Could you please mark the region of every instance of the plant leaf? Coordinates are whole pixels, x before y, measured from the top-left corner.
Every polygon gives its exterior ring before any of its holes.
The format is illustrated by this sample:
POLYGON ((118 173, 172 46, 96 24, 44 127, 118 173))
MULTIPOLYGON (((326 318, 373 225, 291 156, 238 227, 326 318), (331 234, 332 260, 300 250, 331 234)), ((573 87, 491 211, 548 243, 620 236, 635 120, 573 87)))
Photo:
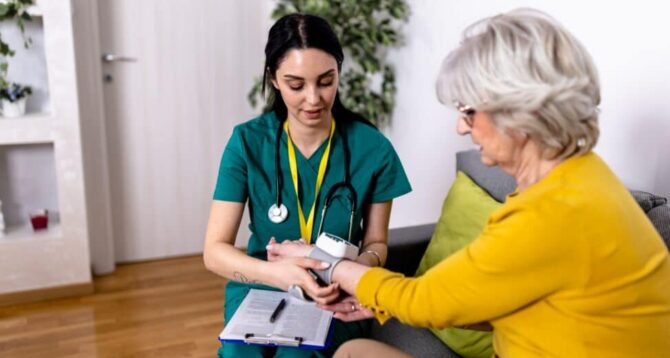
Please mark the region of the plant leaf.
MULTIPOLYGON (((1 3, 0 4, 0 17, 4 17, 8 13, 10 8, 9 7, 7 4, 1 3)), ((0 18, 0 20, 4 20, 4 18, 0 18)))

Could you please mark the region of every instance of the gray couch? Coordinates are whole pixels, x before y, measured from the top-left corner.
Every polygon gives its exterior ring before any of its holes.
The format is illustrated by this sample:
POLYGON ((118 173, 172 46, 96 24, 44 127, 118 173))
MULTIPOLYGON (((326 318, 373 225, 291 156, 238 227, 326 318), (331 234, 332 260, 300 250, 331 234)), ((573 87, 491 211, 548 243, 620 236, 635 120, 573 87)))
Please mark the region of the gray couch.
MULTIPOLYGON (((373 327, 372 338, 395 346, 416 357, 459 357, 438 339, 427 329, 410 327, 393 319, 382 326, 375 322, 373 327)), ((415 271, 432 235, 434 224, 391 230, 389 240, 389 257, 386 267, 394 271, 403 273, 408 276, 413 276, 415 271)), ((469 176, 495 198, 499 201, 503 201, 506 195, 514 190, 516 184, 513 178, 496 168, 489 168, 481 164, 478 151, 472 150, 457 153, 457 170, 462 171, 469 176)), ((632 190, 632 194, 650 219, 665 241, 666 245, 670 247, 670 207, 667 203, 667 199, 643 192, 632 190)), ((435 213, 436 220, 440 213, 435 213)))

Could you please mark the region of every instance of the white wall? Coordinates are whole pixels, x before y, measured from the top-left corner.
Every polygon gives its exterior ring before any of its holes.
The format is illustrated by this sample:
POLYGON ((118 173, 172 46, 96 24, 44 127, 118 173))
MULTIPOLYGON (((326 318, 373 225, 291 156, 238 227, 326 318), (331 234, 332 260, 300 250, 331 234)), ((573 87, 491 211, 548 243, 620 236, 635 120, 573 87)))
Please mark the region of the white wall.
MULTIPOLYGON (((209 118, 208 126, 212 129, 208 138, 203 138, 203 143, 208 146, 210 161, 209 171, 205 174, 210 176, 210 182, 206 204, 208 208, 216 182, 221 156, 234 126, 258 115, 261 109, 252 109, 248 103, 247 95, 256 77, 262 76, 264 61, 264 48, 267 38, 267 34, 273 22, 269 17, 275 3, 265 0, 229 1, 224 4, 227 10, 221 14, 221 19, 229 30, 212 40, 220 43, 216 47, 224 47, 218 53, 225 54, 222 59, 222 65, 215 77, 223 78, 223 82, 212 85, 217 88, 211 92, 216 94, 211 99, 213 104, 222 107, 225 113, 224 118, 209 118)), ((239 229, 236 244, 240 247, 246 247, 250 233, 248 226, 249 222, 247 209, 239 229)), ((203 221, 203 234, 207 217, 203 221)))
POLYGON ((434 222, 439 214, 442 201, 455 175, 455 151, 471 148, 469 139, 460 137, 455 133, 456 113, 437 103, 433 84, 443 57, 459 43, 463 28, 476 20, 522 6, 533 7, 547 12, 556 18, 575 34, 590 52, 600 72, 602 93, 600 124, 601 136, 595 151, 603 157, 628 187, 643 190, 670 197, 670 68, 670 41, 666 38, 670 32, 670 22, 667 18, 668 6, 663 2, 644 0, 634 2, 542 1, 522 1, 408 0, 413 14, 405 28, 407 45, 390 53, 396 66, 398 92, 396 109, 389 134, 405 166, 414 190, 394 203, 391 226, 398 227, 434 222))

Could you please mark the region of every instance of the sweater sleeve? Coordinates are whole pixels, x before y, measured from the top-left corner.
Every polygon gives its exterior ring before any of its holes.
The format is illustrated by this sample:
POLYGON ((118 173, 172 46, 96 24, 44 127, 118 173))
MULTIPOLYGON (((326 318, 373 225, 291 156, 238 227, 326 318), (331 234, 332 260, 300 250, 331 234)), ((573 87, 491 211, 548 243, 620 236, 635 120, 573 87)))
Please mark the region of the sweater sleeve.
POLYGON ((360 280, 356 289, 356 294, 362 304, 371 309, 382 323, 392 316, 411 325, 436 328, 494 320, 540 299, 569 284, 574 272, 581 269, 575 262, 584 261, 573 257, 584 250, 575 250, 561 237, 560 224, 562 220, 554 218, 544 219, 529 209, 506 213, 500 222, 489 221, 481 235, 468 246, 439 263, 420 277, 410 278, 379 268, 369 270, 360 280))

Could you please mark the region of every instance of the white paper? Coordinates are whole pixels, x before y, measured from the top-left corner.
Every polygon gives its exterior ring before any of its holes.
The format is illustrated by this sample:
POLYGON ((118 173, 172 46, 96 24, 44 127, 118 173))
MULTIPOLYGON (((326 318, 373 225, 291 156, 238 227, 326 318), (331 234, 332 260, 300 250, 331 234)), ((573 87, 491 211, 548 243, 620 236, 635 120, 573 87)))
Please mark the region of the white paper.
POLYGON ((226 323, 224 329, 218 337, 222 340, 244 340, 247 334, 252 334, 256 337, 265 337, 272 341, 280 342, 284 339, 292 340, 296 337, 302 338, 302 345, 323 347, 328 334, 333 313, 316 307, 315 303, 303 301, 290 296, 285 292, 251 289, 230 321, 226 323), (279 303, 284 298, 287 302, 283 310, 273 323, 268 322, 270 317, 279 303))

